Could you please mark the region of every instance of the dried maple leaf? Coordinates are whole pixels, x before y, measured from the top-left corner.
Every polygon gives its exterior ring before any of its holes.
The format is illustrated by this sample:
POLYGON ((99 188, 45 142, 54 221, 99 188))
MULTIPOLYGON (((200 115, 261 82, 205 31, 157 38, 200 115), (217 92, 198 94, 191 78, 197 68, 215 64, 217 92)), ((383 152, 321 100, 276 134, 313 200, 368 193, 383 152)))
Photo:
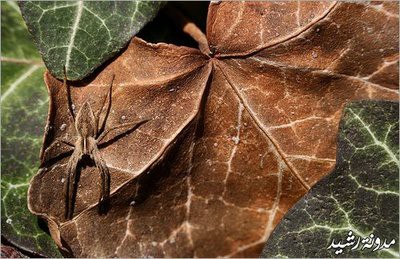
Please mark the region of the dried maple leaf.
POLYGON ((396 3, 370 4, 315 2, 244 2, 210 4, 207 25, 207 44, 204 36, 197 34, 201 51, 164 44, 150 44, 134 38, 126 51, 112 62, 92 80, 71 87, 72 99, 78 109, 88 98, 95 112, 99 107, 111 77, 115 74, 111 111, 107 126, 145 118, 152 119, 126 136, 110 142, 99 151, 111 170, 111 198, 109 211, 103 215, 98 215, 97 206, 100 179, 97 170, 89 164, 82 167, 76 200, 74 219, 64 222, 63 183, 68 154, 62 145, 49 149, 55 138, 73 138, 73 125, 67 121, 67 94, 61 83, 46 73, 46 80, 51 98, 48 127, 45 137, 42 168, 32 181, 29 193, 29 205, 32 212, 46 218, 50 222, 52 236, 75 256, 133 257, 152 256, 185 257, 258 256, 264 242, 283 215, 309 188, 333 168, 335 160, 335 141, 342 108, 349 99, 398 99, 398 7, 396 3))

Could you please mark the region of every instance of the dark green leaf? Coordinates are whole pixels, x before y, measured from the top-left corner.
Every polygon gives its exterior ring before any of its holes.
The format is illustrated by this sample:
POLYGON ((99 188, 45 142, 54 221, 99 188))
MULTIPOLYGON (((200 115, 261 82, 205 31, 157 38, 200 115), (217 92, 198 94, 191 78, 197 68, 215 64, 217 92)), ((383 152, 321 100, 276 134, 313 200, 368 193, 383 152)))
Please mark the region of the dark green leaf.
POLYGON ((1 118, 2 122, 1 133, 2 137, 1 142, 2 149, 1 156, 1 170, 2 174, 1 189, 2 194, 1 207, 1 223, 2 236, 17 247, 34 254, 52 257, 59 257, 60 255, 51 237, 38 226, 37 218, 30 213, 27 207, 26 197, 30 178, 35 174, 38 168, 39 154, 47 112, 48 96, 43 80, 43 75, 45 68, 29 36, 16 4, 10 1, 1 3, 1 34, 2 38, 1 53, 1 83, 2 94, 1 99, 1 118))
POLYGON ((68 79, 73 80, 82 79, 107 60, 112 57, 129 42, 132 36, 139 32, 142 27, 155 16, 162 5, 162 2, 139 1, 86 1, 29 1, 20 3, 21 11, 30 31, 47 67, 52 74, 59 78, 63 78, 63 69, 65 65, 68 79))
POLYGON ((292 208, 273 232, 264 249, 262 256, 267 257, 383 257, 399 257, 399 174, 399 103, 379 101, 361 101, 348 105, 341 122, 338 144, 337 164, 335 170, 311 189, 309 193, 292 208), (335 254, 336 249, 327 249, 335 239, 335 244, 342 240, 342 244, 346 244, 350 230, 355 237, 368 237, 371 233, 380 238, 382 243, 387 239, 387 244, 394 238, 396 243, 388 249, 373 251, 376 245, 369 249, 360 250, 361 244, 353 252, 351 248, 357 244, 342 249, 343 253, 335 254))

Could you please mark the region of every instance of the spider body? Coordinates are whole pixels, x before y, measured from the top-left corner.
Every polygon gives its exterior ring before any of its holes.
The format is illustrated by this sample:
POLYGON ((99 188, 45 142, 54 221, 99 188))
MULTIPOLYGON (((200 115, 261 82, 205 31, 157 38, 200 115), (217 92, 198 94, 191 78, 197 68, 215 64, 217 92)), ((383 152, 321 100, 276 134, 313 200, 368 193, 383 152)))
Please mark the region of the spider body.
POLYGON ((93 150, 95 145, 97 145, 96 137, 97 133, 97 126, 98 122, 97 121, 93 111, 89 103, 86 101, 78 112, 75 122, 75 129, 78 134, 78 138, 75 144, 75 147, 80 146, 84 155, 90 155, 93 150))
POLYGON ((68 146, 74 150, 68 161, 66 169, 67 173, 67 180, 65 183, 65 219, 71 219, 73 215, 73 198, 77 188, 76 177, 79 162, 86 156, 90 158, 98 169, 101 176, 99 203, 99 210, 102 210, 107 202, 110 194, 110 174, 107 165, 99 151, 100 145, 104 144, 103 140, 105 136, 114 130, 124 128, 117 135, 109 139, 107 142, 118 138, 134 130, 149 120, 144 120, 125 123, 112 127, 106 129, 106 123, 110 110, 111 104, 112 88, 114 77, 113 75, 107 94, 104 99, 100 110, 95 114, 89 102, 85 101, 75 116, 72 106, 73 106, 71 98, 69 86, 68 87, 66 77, 64 74, 64 86, 67 90, 68 105, 71 121, 73 121, 76 134, 76 141, 73 143, 64 139, 56 138, 54 142, 46 151, 50 151, 56 145, 64 144, 68 146), (103 116, 103 109, 105 113, 103 116))
POLYGON ((101 186, 99 202, 99 206, 103 206, 108 199, 110 191, 110 185, 109 178, 110 180, 109 170, 104 160, 100 154, 97 145, 99 139, 97 135, 98 129, 98 116, 97 119, 89 103, 85 102, 79 110, 75 119, 75 129, 77 134, 77 138, 74 144, 74 151, 67 164, 67 179, 65 188, 66 190, 66 218, 71 219, 73 215, 73 196, 76 191, 76 174, 79 161, 85 156, 88 156, 93 160, 101 175, 101 186))

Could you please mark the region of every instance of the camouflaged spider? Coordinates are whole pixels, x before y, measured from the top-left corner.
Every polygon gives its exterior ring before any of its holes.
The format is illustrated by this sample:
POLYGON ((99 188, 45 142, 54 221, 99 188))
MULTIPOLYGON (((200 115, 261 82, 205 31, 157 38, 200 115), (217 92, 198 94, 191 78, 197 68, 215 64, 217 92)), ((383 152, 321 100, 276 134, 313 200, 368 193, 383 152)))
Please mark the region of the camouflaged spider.
POLYGON ((75 144, 65 140, 55 139, 73 148, 73 152, 67 164, 67 180, 65 184, 65 215, 66 219, 71 219, 73 215, 73 196, 76 191, 76 178, 79 161, 85 156, 89 157, 94 163, 100 172, 101 176, 101 186, 99 202, 99 210, 107 202, 110 194, 110 174, 107 166, 99 151, 98 146, 107 134, 114 130, 122 128, 127 128, 112 138, 115 139, 134 130, 144 123, 148 121, 147 119, 137 122, 133 122, 123 123, 106 130, 105 128, 107 119, 111 108, 112 87, 115 75, 112 76, 109 88, 103 100, 101 108, 95 115, 88 101, 85 101, 79 110, 76 116, 74 114, 72 100, 69 87, 67 83, 65 68, 64 69, 64 74, 63 87, 67 89, 68 106, 69 112, 75 127, 77 140, 76 138, 75 144), (101 119, 101 114, 106 104, 107 99, 108 103, 106 110, 106 114, 101 119))

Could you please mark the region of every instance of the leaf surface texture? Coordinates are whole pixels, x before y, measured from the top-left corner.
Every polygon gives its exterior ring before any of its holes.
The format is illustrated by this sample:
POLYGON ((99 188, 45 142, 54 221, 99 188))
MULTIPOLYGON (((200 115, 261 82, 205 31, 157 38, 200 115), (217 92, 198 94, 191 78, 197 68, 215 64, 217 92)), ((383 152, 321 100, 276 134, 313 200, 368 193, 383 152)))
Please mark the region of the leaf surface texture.
POLYGON ((337 163, 333 172, 315 185, 306 196, 299 201, 285 216, 272 234, 263 251, 263 257, 371 257, 375 258, 392 257, 398 257, 399 217, 399 197, 398 188, 399 178, 398 174, 399 166, 399 107, 397 102, 372 101, 363 101, 349 104, 345 109, 339 131, 337 163), (365 245, 360 242, 356 249, 352 250, 356 245, 358 237, 364 238, 369 237, 371 233, 382 242, 390 243, 393 238, 396 242, 389 249, 375 250, 376 244, 369 248, 361 248, 365 245), (354 244, 349 247, 343 248, 339 254, 334 253, 340 249, 328 248, 332 242, 346 244, 349 230, 356 236, 354 244))
POLYGON ((29 181, 38 169, 39 165, 38 159, 47 111, 48 99, 46 88, 43 81, 43 75, 45 68, 36 49, 30 39, 16 3, 11 1, 1 3, 1 35, 2 39, 1 48, 1 119, 2 123, 1 132, 1 174, 1 212, 1 229, 3 238, 20 249, 38 256, 58 257, 60 254, 50 236, 38 226, 36 217, 30 213, 26 205, 27 201, 27 192, 29 181))
POLYGON ((398 99, 398 28, 397 5, 393 3, 376 4, 332 3, 321 2, 247 3, 226 2, 210 4, 207 25, 207 38, 211 54, 192 49, 163 44, 149 44, 137 38, 132 40, 126 51, 97 75, 83 83, 73 85, 71 91, 76 110, 87 100, 94 96, 91 105, 97 111, 113 73, 116 77, 109 125, 119 125, 125 117, 127 121, 150 117, 150 122, 103 148, 101 153, 112 172, 110 209, 106 215, 99 216, 97 209, 99 174, 93 166, 86 166, 81 170, 74 219, 65 222, 62 217, 64 209, 62 188, 68 156, 56 158, 67 149, 49 149, 56 138, 74 138, 73 125, 67 121, 67 98, 61 82, 46 74, 46 80, 51 96, 50 113, 44 147, 43 166, 32 182, 29 202, 32 212, 59 223, 59 232, 75 256, 136 256, 175 257, 258 256, 264 243, 285 212, 319 180, 333 169, 336 157, 336 139, 341 112, 346 102, 361 99, 398 99))
POLYGON ((163 3, 147 1, 21 1, 20 5, 23 16, 46 65, 49 71, 58 78, 63 78, 63 67, 65 66, 68 79, 73 80, 79 80, 90 74, 99 66, 112 57, 128 43, 132 36, 137 34, 141 28, 155 16, 163 3))

